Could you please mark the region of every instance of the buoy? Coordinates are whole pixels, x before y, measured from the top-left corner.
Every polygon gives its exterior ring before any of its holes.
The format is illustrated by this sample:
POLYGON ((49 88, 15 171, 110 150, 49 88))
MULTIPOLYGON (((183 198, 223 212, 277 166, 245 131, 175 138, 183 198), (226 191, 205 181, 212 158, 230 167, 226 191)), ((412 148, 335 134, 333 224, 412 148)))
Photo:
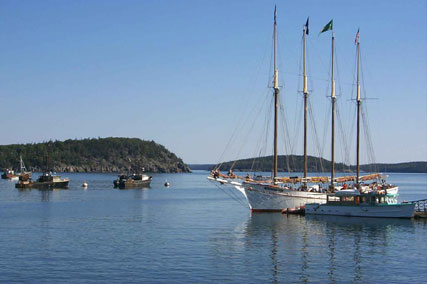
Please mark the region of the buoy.
POLYGON ((85 182, 83 182, 82 186, 83 188, 87 188, 88 186, 89 185, 85 182))
POLYGON ((170 185, 166 180, 164 184, 165 187, 169 187, 170 185))

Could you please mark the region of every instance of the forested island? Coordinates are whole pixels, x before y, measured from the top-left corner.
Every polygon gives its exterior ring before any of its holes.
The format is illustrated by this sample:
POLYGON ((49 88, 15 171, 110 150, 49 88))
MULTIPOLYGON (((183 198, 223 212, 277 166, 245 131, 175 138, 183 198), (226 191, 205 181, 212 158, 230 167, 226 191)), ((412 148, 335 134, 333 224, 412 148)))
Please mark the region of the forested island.
POLYGON ((0 169, 9 168, 19 169, 19 157, 22 156, 27 168, 33 171, 41 171, 47 167, 51 170, 58 172, 122 172, 131 171, 144 167, 146 172, 175 173, 182 173, 191 172, 190 168, 181 159, 161 145, 153 141, 146 141, 136 138, 111 138, 85 139, 79 140, 51 141, 42 143, 24 144, 4 145, 0 146, 0 169))
MULTIPOLYGON (((385 163, 365 164, 360 167, 361 171, 368 172, 380 172, 421 173, 427 173, 427 162, 423 161, 418 162, 394 163, 385 163)), ((252 158, 226 162, 222 164, 220 169, 227 172, 234 163, 233 170, 236 171, 243 171, 247 172, 256 171, 270 172, 272 168, 273 156, 265 156, 267 157, 252 158)), ((281 154, 278 158, 278 171, 283 172, 304 172, 304 156, 292 155, 286 156, 281 154)), ((308 172, 326 172, 331 170, 331 161, 326 160, 326 159, 308 156, 308 172)), ((335 163, 335 170, 338 172, 355 172, 356 168, 354 165, 349 166, 342 163, 335 163)), ((213 164, 199 164, 195 165, 190 165, 191 170, 210 170, 216 166, 213 164)))

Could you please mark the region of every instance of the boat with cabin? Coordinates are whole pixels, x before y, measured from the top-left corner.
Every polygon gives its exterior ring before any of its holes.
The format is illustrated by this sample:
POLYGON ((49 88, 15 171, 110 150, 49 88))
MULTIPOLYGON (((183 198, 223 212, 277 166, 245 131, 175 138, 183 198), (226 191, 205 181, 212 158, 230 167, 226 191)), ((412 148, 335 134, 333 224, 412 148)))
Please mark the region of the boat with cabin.
POLYGON ((22 157, 20 157, 21 172, 20 175, 19 182, 15 184, 15 187, 21 189, 29 188, 29 189, 33 188, 42 189, 67 189, 69 182, 69 178, 61 178, 61 176, 54 174, 49 168, 49 154, 46 160, 46 167, 42 174, 35 181, 31 177, 31 173, 26 170, 22 157))
POLYGON ((130 166, 127 174, 120 174, 117 179, 113 181, 114 187, 116 188, 123 189, 138 188, 142 188, 149 187, 151 183, 152 179, 152 176, 147 176, 149 175, 144 174, 145 169, 141 166, 143 161, 139 160, 138 159, 136 167, 132 170, 130 166))
POLYGON ((23 188, 51 189, 67 189, 68 187, 69 182, 69 178, 61 178, 61 176, 54 174, 50 171, 46 171, 34 181, 30 178, 29 178, 25 180, 21 180, 17 183, 15 185, 16 188, 25 189, 23 188))
POLYGON ((122 174, 118 176, 118 177, 113 183, 115 188, 123 189, 134 188, 140 188, 149 187, 152 180, 152 176, 149 176, 144 174, 140 174, 134 173, 135 174, 127 175, 122 174))
POLYGON ((327 200, 325 204, 314 203, 306 204, 305 207, 305 214, 312 215, 333 215, 338 216, 361 217, 390 218, 411 218, 414 214, 415 203, 398 203, 397 200, 398 194, 391 194, 383 190, 377 191, 363 192, 353 189, 351 190, 342 190, 332 194, 327 194, 327 200))

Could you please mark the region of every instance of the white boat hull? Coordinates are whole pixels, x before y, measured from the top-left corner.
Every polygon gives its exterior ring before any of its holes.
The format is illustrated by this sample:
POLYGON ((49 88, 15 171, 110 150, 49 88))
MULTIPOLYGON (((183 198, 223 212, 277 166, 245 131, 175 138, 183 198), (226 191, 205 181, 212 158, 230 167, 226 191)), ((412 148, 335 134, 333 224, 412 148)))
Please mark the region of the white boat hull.
POLYGON ((312 203, 310 204, 306 204, 305 209, 305 214, 322 215, 351 216, 354 217, 367 217, 390 218, 410 218, 413 216, 415 204, 406 203, 402 204, 391 204, 369 205, 350 206, 338 205, 332 205, 312 203))
POLYGON ((240 185, 235 185, 235 188, 241 192, 247 198, 250 209, 255 212, 270 212, 281 211, 284 209, 290 209, 299 208, 307 203, 326 203, 326 193, 300 191, 283 188, 277 189, 266 185, 256 184, 244 184, 240 185))

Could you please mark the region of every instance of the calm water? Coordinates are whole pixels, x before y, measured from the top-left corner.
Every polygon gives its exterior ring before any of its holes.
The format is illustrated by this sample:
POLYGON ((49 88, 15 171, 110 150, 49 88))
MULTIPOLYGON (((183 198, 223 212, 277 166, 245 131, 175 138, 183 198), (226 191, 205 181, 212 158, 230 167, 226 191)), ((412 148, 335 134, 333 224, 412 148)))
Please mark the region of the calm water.
MULTIPOLYGON (((425 282, 427 278, 427 222, 423 220, 392 220, 339 217, 314 217, 286 216, 279 213, 251 214, 239 195, 233 195, 234 191, 223 191, 205 179, 206 171, 190 174, 155 174, 150 189, 117 190, 112 188, 112 181, 117 176, 110 174, 63 174, 71 178, 70 189, 53 191, 17 190, 12 182, 0 180, 0 283, 20 282, 69 283, 113 282, 216 283, 335 282, 414 282, 425 282), (84 179, 89 183, 88 189, 80 188, 84 179), (162 185, 166 179, 172 184, 169 189, 162 185)), ((427 198, 427 174, 392 174, 388 180, 399 185, 401 201, 427 198)))

